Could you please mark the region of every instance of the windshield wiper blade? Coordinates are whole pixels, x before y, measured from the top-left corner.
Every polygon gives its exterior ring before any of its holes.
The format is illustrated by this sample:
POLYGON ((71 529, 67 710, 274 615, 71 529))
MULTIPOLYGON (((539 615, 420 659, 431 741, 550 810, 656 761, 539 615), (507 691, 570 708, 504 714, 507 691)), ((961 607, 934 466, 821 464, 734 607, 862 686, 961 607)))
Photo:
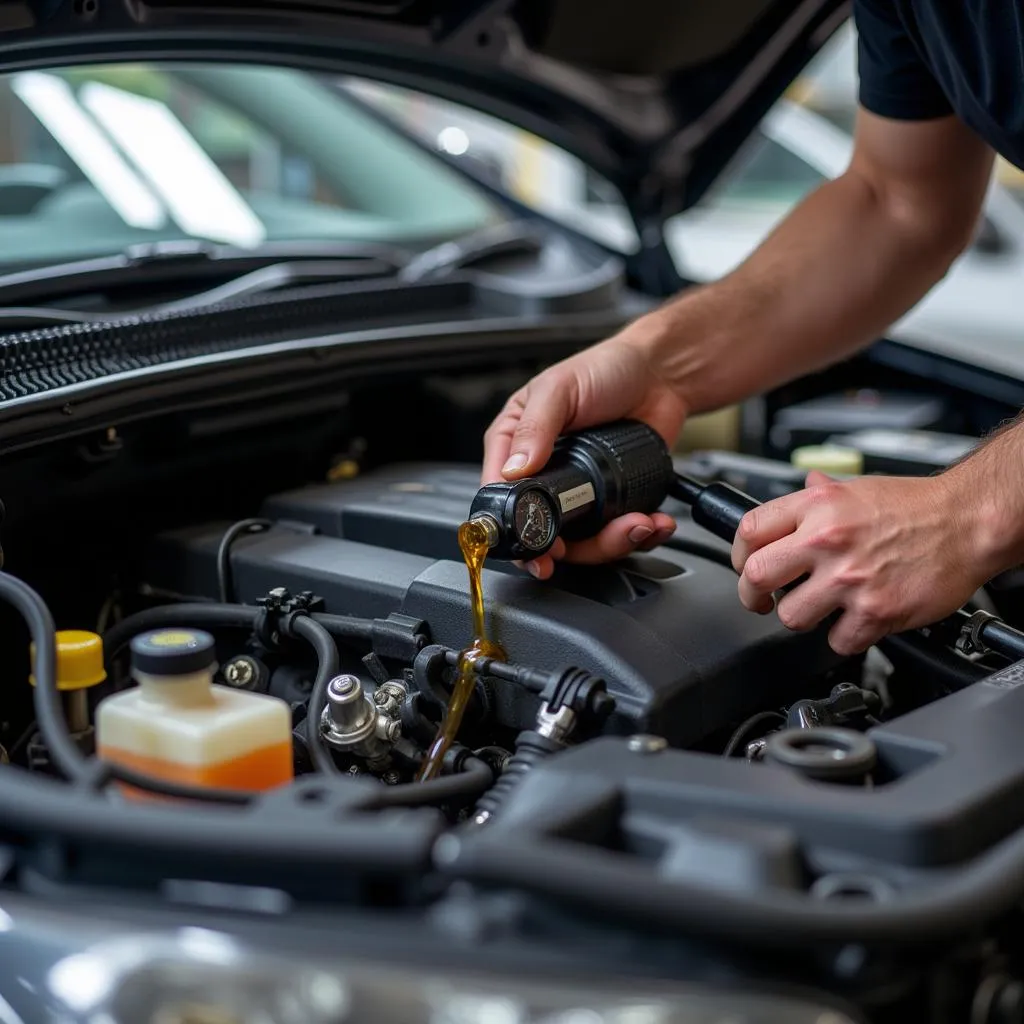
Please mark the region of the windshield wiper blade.
POLYGON ((0 275, 0 306, 22 306, 32 303, 69 299, 78 294, 113 288, 150 285, 171 286, 176 283, 244 274, 284 263, 346 261, 345 272, 353 276, 394 274, 410 263, 411 253, 396 246, 374 243, 304 242, 268 242, 255 250, 188 242, 157 243, 134 246, 116 254, 78 261, 47 265, 0 275))
POLYGON ((126 317, 184 312, 242 300, 247 297, 293 286, 350 280, 354 277, 380 277, 374 272, 357 273, 349 262, 337 260, 324 260, 274 264, 230 280, 211 289, 171 301, 146 305, 134 305, 128 310, 89 311, 41 306, 31 307, 17 306, 0 308, 0 330, 37 329, 41 327, 72 323, 98 323, 115 322, 126 317))

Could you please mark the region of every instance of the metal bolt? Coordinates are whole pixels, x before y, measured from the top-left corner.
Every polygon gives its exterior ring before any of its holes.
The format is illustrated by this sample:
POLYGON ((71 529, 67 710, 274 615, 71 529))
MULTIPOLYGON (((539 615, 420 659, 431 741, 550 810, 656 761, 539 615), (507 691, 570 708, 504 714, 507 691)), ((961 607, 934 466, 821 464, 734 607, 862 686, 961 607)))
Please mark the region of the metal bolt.
POLYGON ((645 734, 639 734, 630 737, 628 741, 628 749, 632 752, 646 754, 652 754, 665 750, 668 746, 667 740, 663 737, 645 734))
POLYGON ((240 657, 231 661, 225 666, 223 674, 226 682, 233 687, 242 688, 251 684, 256 677, 256 666, 250 658, 240 657))
POLYGON ((398 771, 393 770, 385 773, 382 777, 382 781, 387 785, 395 785, 399 783, 401 779, 401 777, 398 771))

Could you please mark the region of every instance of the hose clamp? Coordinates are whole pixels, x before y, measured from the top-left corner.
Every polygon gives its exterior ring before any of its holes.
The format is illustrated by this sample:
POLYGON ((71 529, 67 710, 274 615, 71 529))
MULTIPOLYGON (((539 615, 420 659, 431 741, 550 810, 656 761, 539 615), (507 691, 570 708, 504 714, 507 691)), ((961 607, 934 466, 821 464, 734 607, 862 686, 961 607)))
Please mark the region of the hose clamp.
POLYGON ((976 610, 965 622, 955 643, 955 649, 963 655, 985 655, 991 651, 981 638, 981 633, 990 621, 996 621, 998 617, 984 610, 976 610))

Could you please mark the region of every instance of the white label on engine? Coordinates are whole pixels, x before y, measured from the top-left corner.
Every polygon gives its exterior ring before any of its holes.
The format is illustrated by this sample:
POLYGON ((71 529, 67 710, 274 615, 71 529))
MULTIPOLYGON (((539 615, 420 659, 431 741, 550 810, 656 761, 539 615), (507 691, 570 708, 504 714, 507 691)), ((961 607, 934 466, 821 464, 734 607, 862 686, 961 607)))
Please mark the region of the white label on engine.
POLYGON ((1018 661, 993 675, 980 680, 988 685, 1006 689, 1016 688, 1024 684, 1024 661, 1018 661))
POLYGON ((593 485, 589 482, 559 494, 559 500, 562 513, 571 511, 595 500, 595 491, 593 485))

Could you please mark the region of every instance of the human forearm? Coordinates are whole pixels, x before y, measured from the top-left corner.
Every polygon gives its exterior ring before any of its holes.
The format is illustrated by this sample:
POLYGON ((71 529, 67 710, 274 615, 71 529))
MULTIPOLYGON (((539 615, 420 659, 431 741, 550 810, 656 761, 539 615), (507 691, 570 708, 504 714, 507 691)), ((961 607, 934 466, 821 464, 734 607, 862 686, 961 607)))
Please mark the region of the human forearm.
POLYGON ((1024 414, 995 432, 971 454, 941 475, 955 498, 955 513, 960 520, 959 527, 970 539, 972 556, 988 578, 1024 562, 1024 414))
POLYGON ((809 196, 745 263, 721 281, 684 296, 636 324, 638 338, 655 352, 656 360, 681 391, 690 413, 717 408, 826 365, 865 345, 913 305, 940 279, 969 236, 962 227, 919 219, 884 196, 855 169, 809 196))

